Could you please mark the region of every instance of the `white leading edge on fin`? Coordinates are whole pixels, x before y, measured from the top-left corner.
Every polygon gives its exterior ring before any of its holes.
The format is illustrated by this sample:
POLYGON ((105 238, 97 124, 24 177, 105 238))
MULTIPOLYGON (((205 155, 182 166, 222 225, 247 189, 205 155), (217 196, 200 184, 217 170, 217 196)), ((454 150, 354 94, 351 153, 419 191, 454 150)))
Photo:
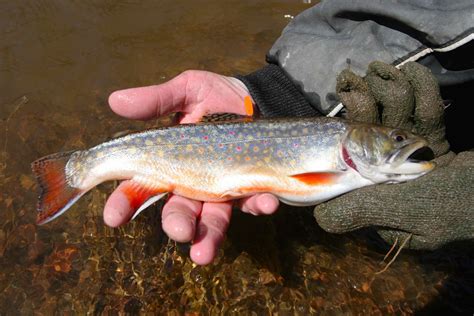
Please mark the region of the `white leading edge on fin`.
POLYGON ((134 220, 138 215, 139 214, 144 210, 154 203, 159 200, 167 194, 169 193, 165 192, 151 197, 142 204, 137 210, 132 217, 130 221, 134 220))

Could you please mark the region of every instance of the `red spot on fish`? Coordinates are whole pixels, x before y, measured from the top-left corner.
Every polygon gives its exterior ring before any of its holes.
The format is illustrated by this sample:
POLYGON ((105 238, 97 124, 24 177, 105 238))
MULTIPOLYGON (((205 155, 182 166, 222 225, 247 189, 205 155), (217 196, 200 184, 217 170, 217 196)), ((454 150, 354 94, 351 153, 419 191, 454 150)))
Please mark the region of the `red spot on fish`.
POLYGON ((300 145, 298 143, 294 143, 293 146, 294 147, 296 148, 300 145))
POLYGON ((224 146, 222 143, 218 145, 220 147, 218 148, 223 148, 224 146))
POLYGON ((209 137, 208 136, 204 136, 203 138, 204 140, 208 140, 209 137))
POLYGON ((184 136, 186 135, 182 134, 180 135, 181 139, 184 139, 186 137, 184 136))
POLYGON ((236 149, 237 151, 241 151, 242 150, 241 146, 237 146, 236 149))
POLYGON ((334 183, 337 178, 339 175, 338 173, 330 172, 315 172, 311 173, 303 173, 290 176, 304 183, 311 185, 321 185, 334 183))
POLYGON ((236 134, 235 131, 230 131, 229 134, 233 136, 236 134))
POLYGON ((228 161, 232 161, 232 157, 228 157, 227 159, 228 161))
POLYGON ((346 164, 355 170, 358 171, 357 167, 351 158, 346 148, 344 147, 343 146, 342 151, 343 159, 346 164))

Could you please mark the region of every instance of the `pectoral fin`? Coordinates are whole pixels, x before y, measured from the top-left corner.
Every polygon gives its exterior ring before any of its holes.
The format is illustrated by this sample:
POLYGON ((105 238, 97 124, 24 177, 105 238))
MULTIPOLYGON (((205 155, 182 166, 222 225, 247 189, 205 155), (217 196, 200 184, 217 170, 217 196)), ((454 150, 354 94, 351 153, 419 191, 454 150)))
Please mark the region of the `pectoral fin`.
POLYGON ((300 181, 308 185, 322 185, 331 184, 335 183, 340 176, 341 176, 341 172, 311 172, 309 173, 303 173, 299 174, 291 175, 291 177, 300 181))

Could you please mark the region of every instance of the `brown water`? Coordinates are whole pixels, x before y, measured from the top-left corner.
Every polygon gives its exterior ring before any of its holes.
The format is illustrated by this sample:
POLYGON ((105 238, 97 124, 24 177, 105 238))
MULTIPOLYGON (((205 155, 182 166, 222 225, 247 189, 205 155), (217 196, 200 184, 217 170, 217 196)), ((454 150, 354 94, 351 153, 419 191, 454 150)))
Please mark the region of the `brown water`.
POLYGON ((205 267, 194 266, 187 256, 188 248, 168 240, 160 228, 159 207, 147 212, 136 221, 118 229, 104 227, 101 216, 103 205, 114 184, 102 185, 83 198, 65 216, 42 227, 35 226, 36 188, 29 167, 30 162, 44 155, 58 151, 89 147, 110 138, 116 133, 166 124, 166 119, 147 123, 127 121, 116 116, 107 108, 107 96, 115 89, 162 82, 187 69, 204 69, 229 75, 256 70, 264 64, 264 55, 289 20, 285 15, 295 15, 311 5, 297 0, 195 1, 114 1, 110 0, 56 1, 36 0, 0 1, 0 310, 0 314, 93 314, 108 313, 233 314, 408 314, 444 310, 471 311, 473 290, 472 254, 443 251, 432 253, 410 253, 405 251, 385 273, 376 274, 387 247, 366 233, 335 235, 325 233, 316 225, 309 210, 285 207, 275 216, 258 218, 235 212, 228 237, 215 263, 205 267))

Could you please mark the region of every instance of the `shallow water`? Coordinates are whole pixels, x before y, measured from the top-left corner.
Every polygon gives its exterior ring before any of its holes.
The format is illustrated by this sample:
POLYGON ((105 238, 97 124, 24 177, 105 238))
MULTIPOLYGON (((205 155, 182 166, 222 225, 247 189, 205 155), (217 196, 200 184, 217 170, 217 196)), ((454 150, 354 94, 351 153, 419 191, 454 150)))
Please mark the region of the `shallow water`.
POLYGON ((285 207, 275 216, 258 218, 235 212, 228 237, 215 263, 205 267, 194 266, 188 258, 188 246, 171 242, 160 229, 159 206, 147 211, 135 221, 118 229, 111 229, 103 225, 101 214, 105 200, 115 184, 102 185, 83 198, 66 215, 44 226, 35 226, 36 187, 29 168, 30 161, 53 152, 89 147, 122 132, 169 124, 168 118, 144 123, 128 121, 115 116, 107 107, 107 96, 115 89, 162 82, 187 69, 203 69, 225 74, 248 73, 264 65, 264 55, 291 17, 309 6, 308 1, 203 1, 91 1, 0 1, 0 237, 0 314, 107 313, 134 313, 206 314, 210 313, 249 314, 407 314, 438 311, 472 311, 473 283, 473 254, 443 250, 432 253, 404 252, 385 273, 375 274, 384 267, 380 262, 389 248, 368 232, 342 235, 327 234, 316 225, 309 210, 285 207))

